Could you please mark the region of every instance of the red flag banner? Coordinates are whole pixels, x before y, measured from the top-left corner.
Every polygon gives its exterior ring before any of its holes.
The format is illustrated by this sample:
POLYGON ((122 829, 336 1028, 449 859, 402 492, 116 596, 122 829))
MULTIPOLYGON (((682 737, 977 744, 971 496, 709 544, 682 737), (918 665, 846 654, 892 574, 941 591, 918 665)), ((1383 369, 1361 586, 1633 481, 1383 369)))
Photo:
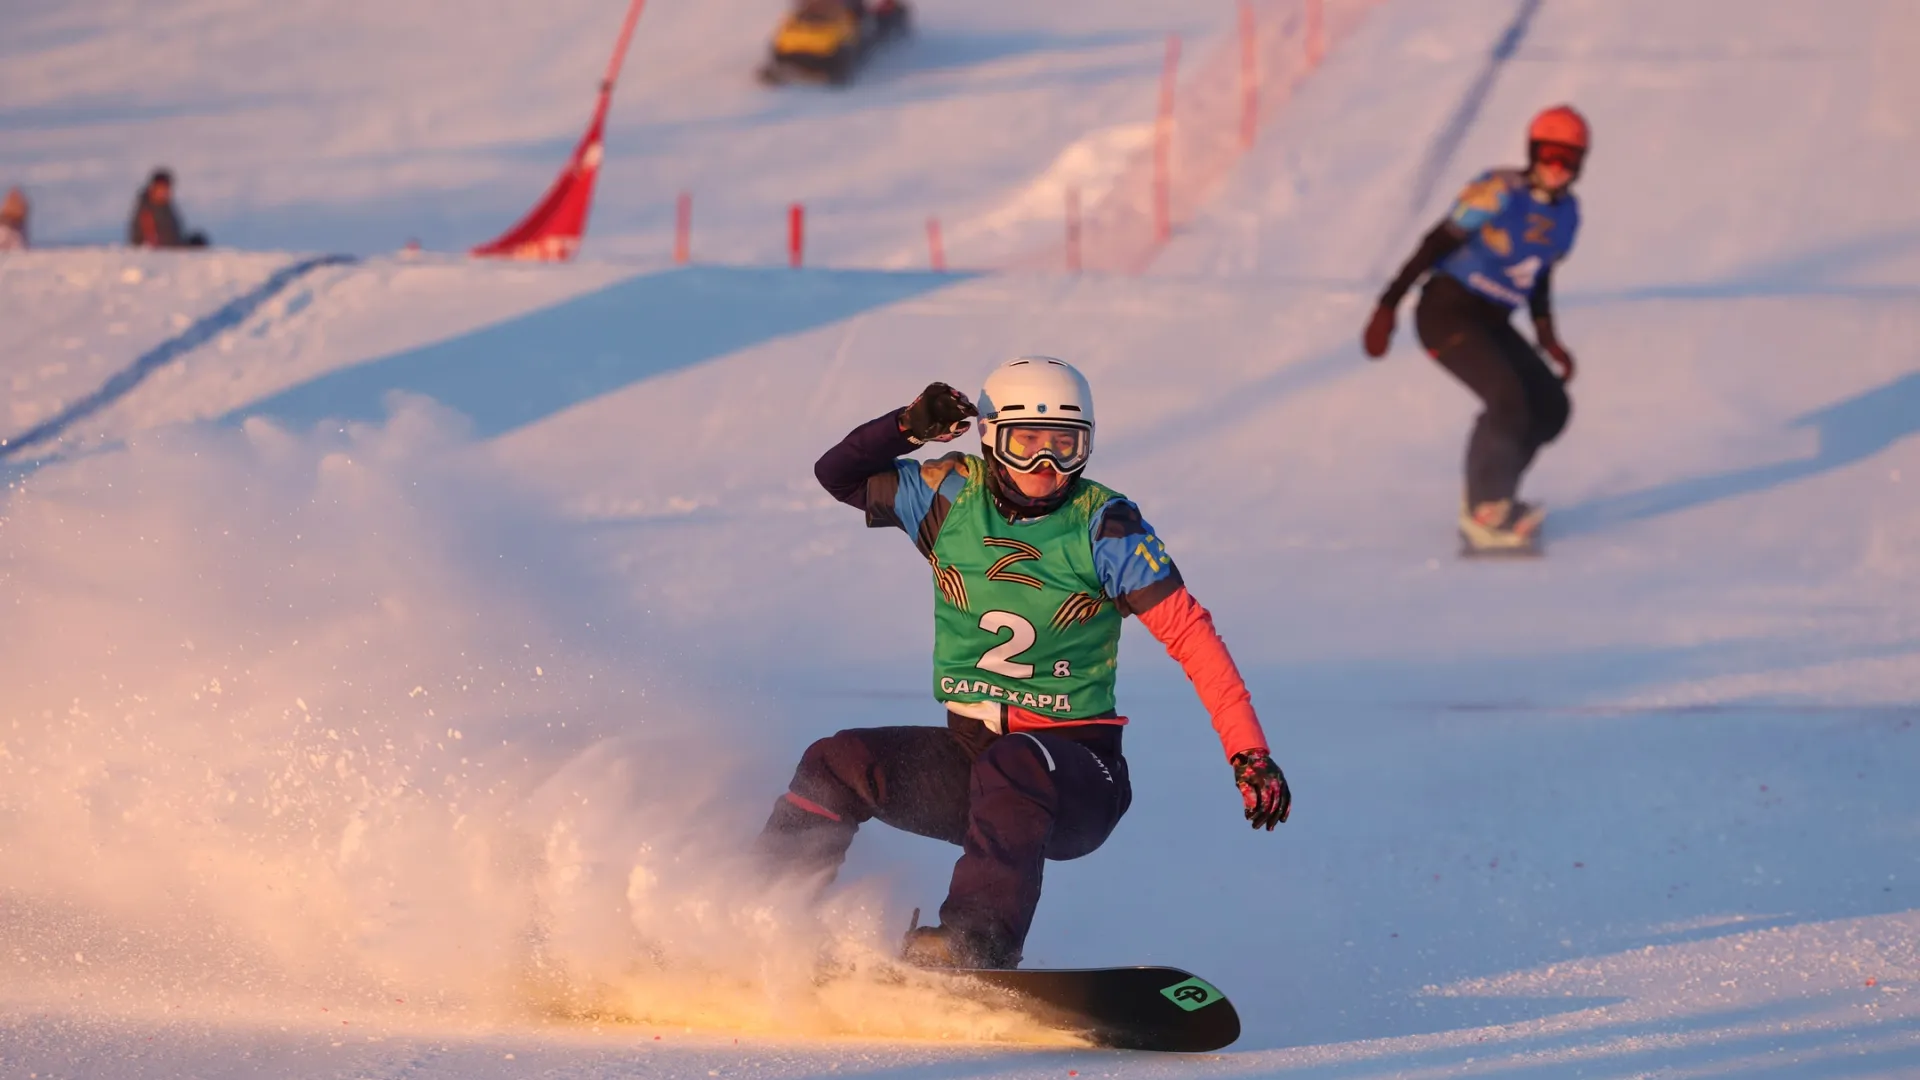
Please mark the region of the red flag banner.
POLYGON ((567 261, 576 253, 586 226, 595 182, 603 155, 603 131, 614 85, 645 0, 632 0, 600 90, 591 122, 564 169, 538 204, 525 217, 499 238, 473 249, 471 255, 538 261, 567 261))

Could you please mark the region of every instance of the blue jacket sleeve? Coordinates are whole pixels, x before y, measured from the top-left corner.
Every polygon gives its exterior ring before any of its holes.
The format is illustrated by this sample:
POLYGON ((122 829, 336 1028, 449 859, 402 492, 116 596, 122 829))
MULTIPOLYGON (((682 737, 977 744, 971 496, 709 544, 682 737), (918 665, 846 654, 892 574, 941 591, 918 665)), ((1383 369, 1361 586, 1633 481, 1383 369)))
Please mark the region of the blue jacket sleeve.
POLYGON ((1090 523, 1095 568, 1106 594, 1114 599, 1121 614, 1141 615, 1184 586, 1180 572, 1134 502, 1115 498, 1096 511, 1090 523))

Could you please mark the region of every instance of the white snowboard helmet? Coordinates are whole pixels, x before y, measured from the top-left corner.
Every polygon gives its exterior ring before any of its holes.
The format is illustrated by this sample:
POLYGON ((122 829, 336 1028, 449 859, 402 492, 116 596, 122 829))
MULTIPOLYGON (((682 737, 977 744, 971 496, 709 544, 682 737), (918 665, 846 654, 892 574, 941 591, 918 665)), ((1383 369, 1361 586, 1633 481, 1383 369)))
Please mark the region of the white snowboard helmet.
POLYGON ((1064 475, 1075 476, 1083 470, 1091 454, 1095 422, 1093 401, 1088 381, 1075 367, 1059 359, 1042 356, 1020 356, 1003 364, 987 377, 977 402, 983 451, 989 458, 1014 471, 1030 472, 1047 462, 1064 475))

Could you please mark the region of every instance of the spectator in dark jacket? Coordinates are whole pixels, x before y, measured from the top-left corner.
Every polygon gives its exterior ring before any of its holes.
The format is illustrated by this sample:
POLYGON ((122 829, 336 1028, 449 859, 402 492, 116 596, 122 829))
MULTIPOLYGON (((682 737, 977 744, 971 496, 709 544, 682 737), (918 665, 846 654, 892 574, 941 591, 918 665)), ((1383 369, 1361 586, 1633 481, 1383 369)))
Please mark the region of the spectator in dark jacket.
POLYGON ((137 199, 129 229, 128 242, 134 246, 164 248, 203 247, 209 242, 203 232, 184 233, 172 197, 172 175, 168 169, 156 167, 137 199))
POLYGON ((24 250, 29 246, 27 225, 28 203, 20 188, 14 187, 7 192, 4 202, 0 202, 0 251, 13 250, 24 250))

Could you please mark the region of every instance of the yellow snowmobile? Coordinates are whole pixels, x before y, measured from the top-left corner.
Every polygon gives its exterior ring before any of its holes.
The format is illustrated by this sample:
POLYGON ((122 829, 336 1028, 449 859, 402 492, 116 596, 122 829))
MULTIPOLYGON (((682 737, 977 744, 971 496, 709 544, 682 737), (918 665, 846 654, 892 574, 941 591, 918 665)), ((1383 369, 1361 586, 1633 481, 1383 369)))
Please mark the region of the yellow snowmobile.
POLYGON ((758 71, 761 81, 773 85, 797 80, 822 81, 841 86, 849 81, 857 67, 878 45, 904 35, 908 28, 908 10, 902 0, 799 0, 775 32, 768 62, 758 71))

